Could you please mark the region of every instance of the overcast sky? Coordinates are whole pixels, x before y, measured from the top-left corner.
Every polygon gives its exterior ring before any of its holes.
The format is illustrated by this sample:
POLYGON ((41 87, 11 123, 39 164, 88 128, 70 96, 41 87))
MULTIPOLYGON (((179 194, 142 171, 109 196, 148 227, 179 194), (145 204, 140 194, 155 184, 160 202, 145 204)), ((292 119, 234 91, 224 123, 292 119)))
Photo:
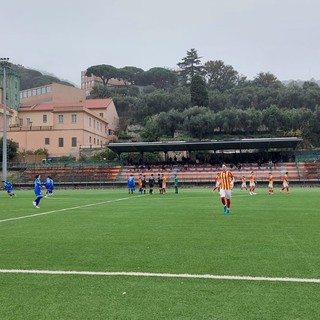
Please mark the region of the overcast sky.
POLYGON ((196 48, 203 64, 210 60, 221 60, 230 65, 241 74, 252 80, 258 72, 271 72, 281 80, 297 79, 308 80, 312 78, 320 80, 320 0, 143 0, 55 0, 51 1, 35 0, 10 0, 0 2, 0 57, 9 57, 11 62, 42 71, 46 71, 80 86, 80 72, 93 65, 108 64, 118 67, 133 66, 147 70, 153 67, 163 67, 174 69, 190 48, 196 48))

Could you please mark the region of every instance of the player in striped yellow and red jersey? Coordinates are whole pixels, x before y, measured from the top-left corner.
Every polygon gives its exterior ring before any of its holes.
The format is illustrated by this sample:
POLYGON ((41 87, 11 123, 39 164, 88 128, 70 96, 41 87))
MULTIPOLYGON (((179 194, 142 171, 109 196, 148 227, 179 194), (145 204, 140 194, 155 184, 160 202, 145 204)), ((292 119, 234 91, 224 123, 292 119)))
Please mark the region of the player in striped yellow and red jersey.
POLYGON ((249 177, 249 187, 250 185, 249 194, 251 195, 255 195, 256 193, 254 192, 256 184, 256 180, 255 176, 254 171, 251 171, 251 173, 249 177))
POLYGON ((232 181, 234 180, 234 176, 233 176, 232 172, 228 171, 226 165, 222 165, 222 171, 220 174, 220 193, 221 201, 223 205, 225 214, 230 214, 231 198, 232 181))
POLYGON ((285 176, 284 174, 282 181, 283 181, 283 186, 281 190, 280 189, 280 193, 282 193, 282 191, 286 189, 287 194, 291 193, 289 191, 289 185, 288 172, 285 172, 285 176))
POLYGON ((219 171, 216 175, 214 182, 215 182, 215 185, 213 189, 213 193, 217 188, 219 193, 220 189, 220 175, 219 171))
POLYGON ((273 190, 273 183, 274 179, 271 172, 269 173, 268 184, 268 191, 269 195, 272 195, 274 191, 273 190))
POLYGON ((241 190, 246 189, 247 191, 246 177, 243 175, 241 180, 242 182, 240 190, 243 191, 241 190))

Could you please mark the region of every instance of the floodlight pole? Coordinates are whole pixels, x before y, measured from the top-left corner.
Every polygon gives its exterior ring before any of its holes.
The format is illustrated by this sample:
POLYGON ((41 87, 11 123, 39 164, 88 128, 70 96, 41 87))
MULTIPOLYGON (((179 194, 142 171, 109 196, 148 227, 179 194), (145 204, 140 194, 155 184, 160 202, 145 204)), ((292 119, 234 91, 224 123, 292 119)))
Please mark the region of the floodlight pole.
POLYGON ((2 180, 6 181, 7 179, 7 80, 6 69, 9 65, 9 58, 0 58, 0 64, 3 70, 3 144, 2 165, 2 180))

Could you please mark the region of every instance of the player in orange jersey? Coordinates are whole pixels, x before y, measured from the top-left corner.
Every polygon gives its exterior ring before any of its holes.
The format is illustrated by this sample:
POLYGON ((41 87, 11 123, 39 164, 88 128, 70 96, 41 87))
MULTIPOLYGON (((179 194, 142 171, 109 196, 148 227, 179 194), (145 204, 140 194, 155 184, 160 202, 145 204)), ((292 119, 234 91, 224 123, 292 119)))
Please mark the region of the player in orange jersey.
POLYGON ((227 169, 226 165, 222 165, 222 171, 220 175, 220 193, 221 201, 223 205, 225 215, 226 214, 230 214, 231 198, 231 190, 232 182, 234 179, 233 174, 229 171, 227 169))
POLYGON ((285 176, 284 174, 282 181, 283 181, 283 186, 281 190, 278 192, 282 193, 282 191, 286 189, 287 194, 291 193, 289 191, 289 185, 288 172, 285 172, 285 176))
POLYGON ((246 177, 243 175, 241 180, 242 182, 240 190, 242 191, 243 189, 247 190, 246 177))
POLYGON ((272 195, 274 191, 273 188, 273 180, 274 180, 271 172, 269 173, 268 184, 268 191, 269 195, 272 195))
POLYGON ((215 185, 213 189, 213 193, 215 190, 218 190, 219 193, 220 189, 220 174, 219 171, 216 175, 215 179, 214 182, 215 180, 215 185))
POLYGON ((162 175, 162 193, 166 193, 166 184, 167 180, 165 176, 164 175, 163 173, 162 175))
POLYGON ((139 193, 142 194, 142 190, 143 192, 142 187, 142 176, 140 175, 137 181, 137 182, 139 189, 139 193))
POLYGON ((249 177, 249 187, 250 185, 249 194, 251 195, 255 195, 256 193, 254 192, 256 184, 256 180, 255 176, 254 171, 251 171, 251 173, 249 177))

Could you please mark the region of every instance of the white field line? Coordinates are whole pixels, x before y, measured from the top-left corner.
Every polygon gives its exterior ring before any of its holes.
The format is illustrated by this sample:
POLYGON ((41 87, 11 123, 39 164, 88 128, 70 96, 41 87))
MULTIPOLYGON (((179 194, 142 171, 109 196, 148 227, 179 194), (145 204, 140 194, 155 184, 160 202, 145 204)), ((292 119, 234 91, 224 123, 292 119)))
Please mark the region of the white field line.
POLYGON ((134 196, 130 197, 122 198, 111 200, 100 202, 93 203, 84 205, 67 208, 39 213, 30 215, 11 218, 0 220, 0 223, 18 220, 30 218, 32 218, 44 215, 72 210, 73 210, 100 205, 110 203, 127 200, 132 199, 137 199, 135 198, 142 196, 140 195, 138 196, 134 196))
POLYGON ((307 283, 320 283, 320 279, 305 278, 271 277, 240 276, 225 275, 195 274, 181 274, 159 273, 137 272, 111 272, 77 271, 70 271, 48 270, 32 270, 10 269, 0 269, 0 273, 6 274, 10 273, 13 274, 35 274, 58 275, 74 275, 97 276, 125 276, 148 277, 178 278, 210 279, 221 280, 231 280, 254 281, 284 282, 307 283))

